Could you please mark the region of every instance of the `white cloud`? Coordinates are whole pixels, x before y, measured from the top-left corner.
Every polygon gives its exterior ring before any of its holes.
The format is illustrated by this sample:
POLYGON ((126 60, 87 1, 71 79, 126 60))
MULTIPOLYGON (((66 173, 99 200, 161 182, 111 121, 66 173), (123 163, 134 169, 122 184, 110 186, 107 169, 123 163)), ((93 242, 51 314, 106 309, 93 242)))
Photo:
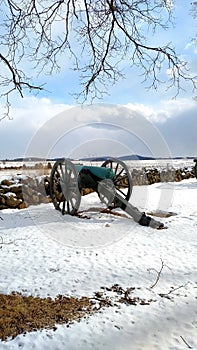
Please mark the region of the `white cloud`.
POLYGON ((14 123, 15 121, 17 122, 22 121, 26 123, 26 122, 36 129, 43 125, 46 121, 58 113, 68 108, 69 108, 73 107, 65 104, 52 103, 50 99, 46 98, 29 97, 25 97, 21 106, 17 107, 12 107, 10 112, 13 117, 14 123))
POLYGON ((19 104, 11 108, 10 111, 11 121, 7 118, 0 120, 0 159, 9 158, 22 157, 26 148, 28 143, 37 130, 55 115, 66 109, 73 107, 71 106, 60 104, 52 103, 49 99, 45 98, 30 97, 26 97, 21 101, 20 99, 20 106, 19 104))
POLYGON ((197 52, 197 46, 195 41, 193 39, 192 41, 187 43, 184 48, 187 52, 189 49, 192 53, 196 54, 197 52))
MULTIPOLYGON (((30 141, 37 131, 46 128, 52 135, 59 132, 57 139, 54 139, 47 149, 51 148, 52 156, 63 156, 66 151, 74 149, 83 152, 82 156, 87 156, 91 154, 98 155, 101 150, 103 155, 105 148, 108 155, 111 151, 115 157, 116 150, 113 143, 116 142, 118 151, 123 153, 123 147, 131 152, 144 155, 148 155, 149 150, 153 150, 155 156, 160 154, 160 149, 157 149, 158 140, 153 143, 150 135, 153 135, 155 126, 158 131, 165 139, 170 150, 173 155, 193 155, 197 154, 196 132, 197 128, 197 119, 196 117, 197 107, 196 101, 187 99, 171 100, 162 100, 156 105, 132 104, 130 103, 125 106, 121 105, 107 105, 103 104, 91 106, 85 106, 73 108, 69 105, 54 103, 49 99, 32 97, 34 98, 25 98, 22 105, 19 105, 12 109, 14 118, 12 121, 5 119, 0 122, 0 159, 23 157, 30 141), (70 119, 74 118, 80 127, 76 128, 73 133, 69 135, 68 139, 63 139, 66 132, 69 128, 70 119), (61 112, 71 109, 66 114, 66 119, 63 125, 56 123, 56 117, 61 112), (127 125, 132 125, 132 132, 127 131, 127 125), (122 130, 115 125, 122 123, 122 130), (83 128, 84 125, 89 123, 88 128, 83 128), (92 119, 95 123, 91 123, 92 119), (50 127, 53 123, 54 127, 50 127), (144 121, 147 120, 148 124, 144 121)), ((43 137, 38 147, 38 151, 47 142, 43 137)), ((48 137, 47 130, 44 134, 48 137)), ((117 151, 117 156, 122 154, 117 151)))
POLYGON ((192 111, 197 110, 197 103, 195 100, 183 98, 182 99, 164 100, 160 101, 158 104, 150 106, 145 105, 141 104, 127 104, 126 107, 127 107, 133 111, 141 114, 151 122, 158 124, 164 123, 168 120, 172 118, 178 118, 178 116, 183 114, 184 113, 189 113, 192 111))
POLYGON ((197 121, 197 102, 193 99, 181 98, 183 99, 171 100, 161 100, 158 104, 150 106, 146 106, 142 104, 127 104, 127 107, 133 111, 138 113, 146 117, 150 122, 154 123, 163 136, 173 156, 188 156, 197 157, 197 143, 196 139, 197 121))
POLYGON ((25 97, 20 105, 10 108, 10 115, 11 121, 6 118, 0 121, 1 130, 6 130, 7 133, 8 129, 12 130, 14 128, 17 132, 20 128, 27 131, 34 132, 44 124, 48 120, 55 115, 66 109, 71 108, 71 106, 64 104, 52 103, 50 99, 46 98, 29 97, 25 97))
POLYGON ((192 47, 194 46, 192 42, 190 42, 186 44, 184 48, 185 50, 189 50, 190 48, 194 48, 192 47))

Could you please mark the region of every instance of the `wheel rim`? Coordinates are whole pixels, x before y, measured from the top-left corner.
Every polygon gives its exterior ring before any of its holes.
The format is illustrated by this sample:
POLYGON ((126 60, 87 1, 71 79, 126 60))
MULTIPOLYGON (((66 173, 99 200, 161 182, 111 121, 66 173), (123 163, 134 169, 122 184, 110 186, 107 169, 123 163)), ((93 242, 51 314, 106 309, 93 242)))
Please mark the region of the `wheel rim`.
POLYGON ((57 210, 61 211, 62 214, 67 214, 74 215, 77 211, 80 205, 81 197, 78 187, 78 174, 73 163, 65 159, 61 160, 58 160, 54 165, 51 172, 50 183, 50 194, 54 205, 57 210))
POLYGON ((194 168, 194 172, 196 179, 197 177, 197 160, 194 162, 196 162, 194 168))
MULTIPOLYGON (((102 167, 107 167, 112 169, 114 173, 113 182, 115 186, 117 193, 126 200, 129 201, 132 191, 132 178, 130 173, 125 163, 118 159, 114 158, 111 158, 107 160, 102 164, 102 167)), ((115 203, 112 203, 112 207, 111 205, 110 208, 114 208, 117 207, 115 203)))

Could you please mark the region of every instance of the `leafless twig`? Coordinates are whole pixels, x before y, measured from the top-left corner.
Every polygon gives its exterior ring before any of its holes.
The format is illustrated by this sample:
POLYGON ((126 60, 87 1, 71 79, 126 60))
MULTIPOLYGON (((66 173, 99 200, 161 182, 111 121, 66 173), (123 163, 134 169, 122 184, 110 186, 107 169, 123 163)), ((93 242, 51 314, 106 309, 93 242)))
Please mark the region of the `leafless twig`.
POLYGON ((157 274, 155 282, 150 286, 150 289, 154 288, 158 282, 161 276, 162 271, 165 265, 162 259, 161 260, 161 267, 159 271, 157 271, 156 269, 152 268, 147 270, 150 272, 152 270, 156 271, 157 274))
POLYGON ((174 288, 174 286, 169 292, 165 293, 159 293, 159 296, 163 297, 167 297, 169 295, 182 288, 186 287, 189 283, 189 281, 187 282, 183 285, 181 285, 177 287, 174 288))
POLYGON ((14 244, 18 241, 23 241, 29 239, 27 238, 22 238, 16 239, 12 241, 7 241, 9 242, 4 241, 2 236, 0 236, 0 248, 2 248, 2 245, 9 245, 14 244))
POLYGON ((192 350, 192 348, 181 335, 180 337, 190 350, 191 348, 192 350))

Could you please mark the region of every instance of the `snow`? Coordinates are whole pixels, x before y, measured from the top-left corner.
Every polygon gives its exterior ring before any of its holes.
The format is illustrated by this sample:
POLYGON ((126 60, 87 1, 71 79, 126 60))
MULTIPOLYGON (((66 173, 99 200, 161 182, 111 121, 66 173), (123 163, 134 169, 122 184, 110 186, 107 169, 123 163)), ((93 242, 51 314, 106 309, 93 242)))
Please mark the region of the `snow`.
POLYGON ((95 193, 83 197, 80 210, 92 209, 84 213, 91 219, 63 216, 53 208, 53 204, 43 204, 20 210, 1 210, 0 215, 0 255, 1 259, 0 270, 0 293, 6 294, 17 291, 25 295, 31 295, 44 297, 48 296, 55 297, 59 294, 77 296, 92 296, 95 291, 117 284, 126 289, 135 286, 134 295, 145 300, 155 300, 148 305, 131 305, 117 303, 117 294, 103 290, 111 299, 114 306, 102 309, 97 313, 71 325, 58 325, 56 330, 40 330, 17 336, 14 340, 0 341, 0 350, 31 350, 35 349, 42 350, 141 350, 178 350, 190 348, 197 349, 197 319, 196 315, 197 279, 196 239, 197 225, 197 179, 191 179, 176 183, 159 183, 148 186, 135 186, 130 201, 144 211, 164 210, 174 213, 169 217, 159 219, 169 228, 162 230, 154 230, 148 227, 142 227, 129 218, 99 212, 94 209, 103 207, 95 193))

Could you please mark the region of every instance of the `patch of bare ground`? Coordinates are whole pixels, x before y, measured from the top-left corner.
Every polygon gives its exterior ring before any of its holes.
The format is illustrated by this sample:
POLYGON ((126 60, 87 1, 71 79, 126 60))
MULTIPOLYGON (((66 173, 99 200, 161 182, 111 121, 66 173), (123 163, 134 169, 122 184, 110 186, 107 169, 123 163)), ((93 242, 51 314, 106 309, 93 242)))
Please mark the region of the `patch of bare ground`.
MULTIPOLYGON (((169 292, 159 294, 153 298, 143 298, 138 296, 138 292, 142 287, 136 287, 122 288, 118 283, 110 287, 101 287, 101 291, 94 292, 92 297, 84 297, 79 298, 68 296, 58 295, 54 300, 50 297, 44 298, 29 296, 25 296, 20 293, 13 292, 11 295, 0 294, 0 339, 3 341, 9 340, 14 338, 20 334, 24 334, 28 332, 46 329, 56 330, 58 324, 66 324, 68 328, 74 321, 79 321, 82 319, 94 314, 103 308, 110 307, 119 307, 122 303, 128 306, 145 305, 149 305, 153 302, 157 301, 161 298, 165 298, 173 300, 173 294, 177 291, 186 286, 189 283, 173 288, 173 286, 169 292)), ((158 282, 162 271, 164 267, 163 261, 160 271, 156 271, 157 273, 156 280, 147 290, 154 288, 158 282)))
POLYGON ((29 296, 24 296, 20 293, 13 292, 11 295, 0 294, 0 339, 4 341, 14 338, 18 335, 37 330, 48 329, 56 330, 57 324, 65 324, 68 326, 75 321, 79 321, 83 318, 87 317, 105 307, 117 306, 117 303, 125 303, 128 305, 135 305, 139 304, 144 305, 149 305, 153 300, 145 300, 131 295, 135 288, 136 287, 124 289, 120 286, 116 284, 111 287, 101 287, 102 291, 95 292, 92 297, 84 297, 78 298, 59 295, 54 300, 50 297, 44 298, 29 296), (108 294, 115 293, 116 295, 116 301, 114 304, 108 294))
POLYGON ((56 324, 66 324, 68 325, 74 321, 78 321, 86 315, 91 314, 94 310, 95 303, 86 297, 78 298, 62 296, 58 296, 56 299, 35 297, 31 296, 24 296, 19 293, 13 293, 9 295, 0 294, 0 339, 4 341, 9 337, 13 338, 20 334, 45 328, 54 329, 56 324))

